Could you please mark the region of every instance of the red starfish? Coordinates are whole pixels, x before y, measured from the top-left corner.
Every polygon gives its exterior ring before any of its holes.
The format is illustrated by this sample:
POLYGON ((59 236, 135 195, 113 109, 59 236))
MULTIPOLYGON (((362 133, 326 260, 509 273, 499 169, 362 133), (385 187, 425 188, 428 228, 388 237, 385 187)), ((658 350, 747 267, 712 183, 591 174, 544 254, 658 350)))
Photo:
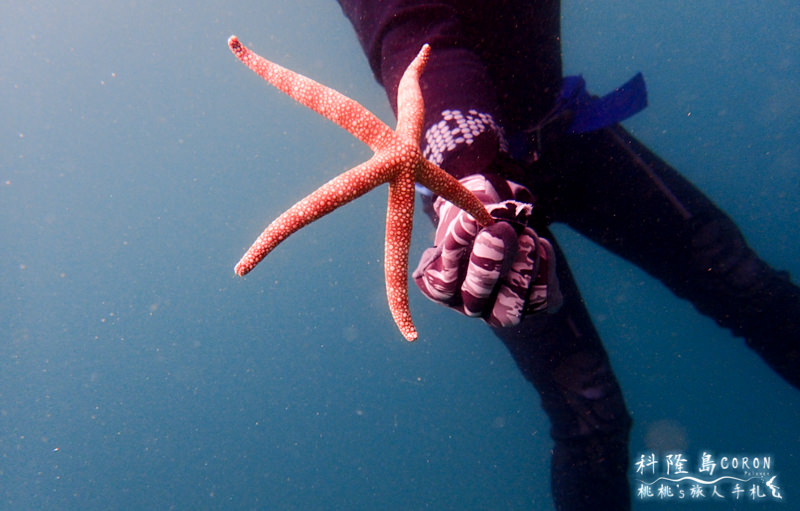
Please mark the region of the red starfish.
POLYGON ((267 60, 246 48, 232 35, 227 43, 240 60, 265 80, 292 98, 342 127, 368 145, 376 153, 368 161, 336 177, 293 206, 269 225, 253 244, 235 267, 235 272, 241 276, 247 274, 271 251, 292 233, 385 182, 389 182, 389 191, 385 245, 385 277, 389 307, 395 322, 406 339, 413 342, 418 336, 411 318, 408 299, 408 255, 411 237, 416 181, 468 212, 483 226, 491 224, 493 220, 480 201, 454 178, 422 156, 419 146, 425 110, 418 80, 430 55, 430 47, 426 43, 404 73, 398 88, 398 128, 393 131, 362 105, 334 90, 267 60))

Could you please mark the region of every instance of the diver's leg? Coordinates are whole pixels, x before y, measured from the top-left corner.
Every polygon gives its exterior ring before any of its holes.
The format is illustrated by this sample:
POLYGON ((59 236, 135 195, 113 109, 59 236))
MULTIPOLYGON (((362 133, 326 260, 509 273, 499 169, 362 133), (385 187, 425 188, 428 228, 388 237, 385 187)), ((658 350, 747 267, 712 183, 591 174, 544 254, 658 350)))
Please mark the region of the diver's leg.
POLYGON ((663 282, 679 296, 689 299, 697 309, 741 337, 779 374, 793 386, 800 388, 800 289, 790 282, 787 274, 771 268, 750 249, 733 221, 689 182, 621 128, 617 126, 589 134, 563 137, 560 144, 563 148, 548 165, 556 165, 563 170, 560 179, 552 179, 542 186, 551 186, 553 215, 613 252, 633 262, 663 282))
MULTIPOLYGON (((557 256, 557 272, 565 302, 555 315, 544 314, 527 318, 518 327, 495 329, 495 333, 503 340, 525 377, 534 384, 542 399, 542 405, 551 422, 551 435, 554 441, 551 472, 552 490, 558 511, 592 510, 630 510, 630 489, 627 479, 628 457, 628 438, 631 422, 618 384, 598 335, 592 324, 562 253, 554 242, 557 256)), ((553 236, 538 227, 537 232, 551 240, 553 236)))

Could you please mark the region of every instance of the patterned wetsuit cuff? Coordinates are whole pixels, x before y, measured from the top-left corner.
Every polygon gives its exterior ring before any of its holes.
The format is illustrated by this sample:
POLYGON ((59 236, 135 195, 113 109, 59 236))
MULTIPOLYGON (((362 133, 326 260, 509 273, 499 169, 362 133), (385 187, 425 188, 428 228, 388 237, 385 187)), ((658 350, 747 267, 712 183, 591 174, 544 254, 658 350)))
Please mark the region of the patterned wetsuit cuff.
POLYGON ((467 110, 449 109, 441 112, 441 119, 430 126, 425 133, 423 143, 423 155, 432 162, 440 166, 452 175, 458 178, 487 171, 500 153, 507 153, 508 147, 502 128, 491 115, 472 109, 467 110))

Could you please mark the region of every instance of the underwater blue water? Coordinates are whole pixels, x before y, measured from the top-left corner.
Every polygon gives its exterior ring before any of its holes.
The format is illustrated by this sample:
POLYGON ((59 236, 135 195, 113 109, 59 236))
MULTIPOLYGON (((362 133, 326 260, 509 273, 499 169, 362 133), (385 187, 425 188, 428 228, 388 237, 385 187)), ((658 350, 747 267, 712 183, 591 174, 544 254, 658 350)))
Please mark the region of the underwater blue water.
MULTIPOLYGON (((538 397, 488 328, 429 303, 413 288, 410 303, 422 339, 412 344, 401 339, 385 306, 382 265, 385 186, 290 238, 246 279, 233 276, 233 265, 268 221, 322 182, 369 157, 369 150, 351 136, 268 87, 234 58, 225 42, 233 32, 257 52, 352 96, 393 125, 392 115, 345 18, 334 1, 256 2, 25 2, 11 0, 0 4, 0 427, 0 508, 54 510, 168 509, 413 510, 552 509, 548 476, 550 440, 538 397)), ((583 74, 592 89, 603 94, 641 70, 649 83, 650 106, 625 125, 709 194, 737 221, 753 246, 772 264, 800 276, 797 215, 800 208, 800 9, 794 1, 624 2, 563 2, 563 34, 566 72, 583 74)), ((773 455, 789 510, 800 503, 800 397, 735 339, 638 270, 563 228, 556 228, 611 357, 634 420, 631 455, 653 448, 773 455)), ((412 254, 414 261, 432 238, 429 222, 419 212, 412 254)), ((690 503, 686 509, 750 509, 751 505, 690 503)), ((665 507, 656 503, 635 501, 635 510, 665 507)))

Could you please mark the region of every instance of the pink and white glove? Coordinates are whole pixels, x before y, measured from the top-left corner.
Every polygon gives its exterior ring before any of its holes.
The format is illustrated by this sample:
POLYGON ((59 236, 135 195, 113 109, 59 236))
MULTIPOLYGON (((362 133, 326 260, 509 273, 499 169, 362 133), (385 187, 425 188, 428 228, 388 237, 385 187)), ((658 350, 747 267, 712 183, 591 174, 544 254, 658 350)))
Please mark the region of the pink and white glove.
POLYGON ((449 307, 471 317, 480 317, 494 327, 506 327, 518 324, 524 316, 544 311, 553 313, 560 307, 562 299, 555 271, 555 259, 552 245, 545 239, 540 237, 527 225, 532 209, 532 195, 526 188, 516 183, 503 180, 496 186, 482 175, 476 174, 464 178, 459 181, 482 201, 491 215, 499 221, 483 229, 469 214, 441 198, 435 200, 434 209, 439 218, 434 247, 425 250, 413 277, 420 290, 431 300, 449 307), (502 197, 497 188, 504 192, 502 197))

